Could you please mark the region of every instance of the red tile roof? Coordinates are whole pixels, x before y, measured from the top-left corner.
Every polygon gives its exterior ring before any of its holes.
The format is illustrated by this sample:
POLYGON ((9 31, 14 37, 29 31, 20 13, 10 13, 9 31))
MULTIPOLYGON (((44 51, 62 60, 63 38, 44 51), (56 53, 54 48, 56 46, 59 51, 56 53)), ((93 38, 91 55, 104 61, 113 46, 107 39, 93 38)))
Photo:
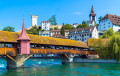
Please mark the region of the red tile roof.
POLYGON ((43 21, 40 23, 51 23, 48 21, 43 21))
POLYGON ((115 25, 120 25, 120 16, 109 14, 108 14, 101 20, 110 19, 111 22, 115 25))
POLYGON ((23 24, 22 31, 18 39, 16 40, 30 40, 30 39, 27 34, 25 29, 24 20, 23 18, 23 24))
MULTIPOLYGON (((78 31, 90 30, 91 31, 87 33, 89 33, 93 32, 93 31, 95 27, 96 26, 88 26, 90 27, 86 27, 73 29, 69 32, 73 32, 78 31)), ((83 31, 83 33, 84 33, 84 32, 83 31)))

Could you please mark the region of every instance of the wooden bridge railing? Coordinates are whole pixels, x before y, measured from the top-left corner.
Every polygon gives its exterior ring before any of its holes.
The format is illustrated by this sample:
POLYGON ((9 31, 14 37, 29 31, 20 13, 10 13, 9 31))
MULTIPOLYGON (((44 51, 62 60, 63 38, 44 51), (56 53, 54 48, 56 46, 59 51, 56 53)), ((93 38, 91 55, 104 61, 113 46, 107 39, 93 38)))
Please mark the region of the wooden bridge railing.
POLYGON ((76 50, 72 50, 58 49, 31 49, 31 54, 86 54, 84 55, 88 54, 88 51, 84 51, 76 50))
POLYGON ((0 55, 5 55, 9 54, 13 56, 16 56, 17 49, 15 48, 0 48, 0 55))
MULTIPOLYGON (((30 51, 31 54, 77 54, 84 55, 93 54, 97 54, 97 53, 93 51, 94 52, 88 51, 84 51, 76 50, 72 50, 58 49, 39 49, 31 48, 30 51)), ((5 55, 10 54, 12 56, 16 56, 17 52, 17 48, 0 48, 0 55, 5 55)))

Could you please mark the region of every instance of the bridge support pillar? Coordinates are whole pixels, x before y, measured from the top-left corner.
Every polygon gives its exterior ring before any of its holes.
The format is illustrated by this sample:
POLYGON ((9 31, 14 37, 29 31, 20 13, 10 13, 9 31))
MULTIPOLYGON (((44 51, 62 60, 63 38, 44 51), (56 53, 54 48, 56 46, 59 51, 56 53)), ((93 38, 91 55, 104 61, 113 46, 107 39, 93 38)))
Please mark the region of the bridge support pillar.
POLYGON ((61 56, 62 62, 62 64, 71 63, 73 62, 73 59, 74 55, 70 54, 69 55, 65 54, 61 56))
POLYGON ((21 54, 18 55, 14 57, 12 57, 8 55, 6 56, 7 60, 7 69, 17 68, 25 66, 24 65, 25 60, 26 60, 33 55, 28 55, 30 56, 26 55, 19 55, 21 54))

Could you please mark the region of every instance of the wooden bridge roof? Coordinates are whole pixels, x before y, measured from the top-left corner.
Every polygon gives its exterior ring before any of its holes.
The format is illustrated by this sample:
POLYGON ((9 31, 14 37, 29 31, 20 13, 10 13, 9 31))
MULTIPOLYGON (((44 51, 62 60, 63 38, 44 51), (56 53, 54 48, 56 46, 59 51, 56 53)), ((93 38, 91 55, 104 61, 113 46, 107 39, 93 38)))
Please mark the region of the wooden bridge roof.
MULTIPOLYGON (((79 47, 88 48, 87 44, 83 42, 79 41, 72 40, 68 39, 62 39, 58 38, 48 37, 41 36, 28 34, 29 38, 31 39, 30 43, 38 44, 42 44, 55 45, 68 46, 72 46, 79 47)), ((18 36, 19 38, 20 33, 15 32, 1 31, 0 32, 0 42, 17 42, 18 36)))

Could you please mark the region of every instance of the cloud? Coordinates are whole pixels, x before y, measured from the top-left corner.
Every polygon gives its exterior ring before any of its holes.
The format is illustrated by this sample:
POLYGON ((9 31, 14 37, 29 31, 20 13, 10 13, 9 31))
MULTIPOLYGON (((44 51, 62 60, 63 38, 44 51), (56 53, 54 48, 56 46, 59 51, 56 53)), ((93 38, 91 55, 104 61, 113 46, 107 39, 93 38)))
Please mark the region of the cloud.
POLYGON ((80 15, 82 13, 78 12, 73 13, 76 15, 80 15))

